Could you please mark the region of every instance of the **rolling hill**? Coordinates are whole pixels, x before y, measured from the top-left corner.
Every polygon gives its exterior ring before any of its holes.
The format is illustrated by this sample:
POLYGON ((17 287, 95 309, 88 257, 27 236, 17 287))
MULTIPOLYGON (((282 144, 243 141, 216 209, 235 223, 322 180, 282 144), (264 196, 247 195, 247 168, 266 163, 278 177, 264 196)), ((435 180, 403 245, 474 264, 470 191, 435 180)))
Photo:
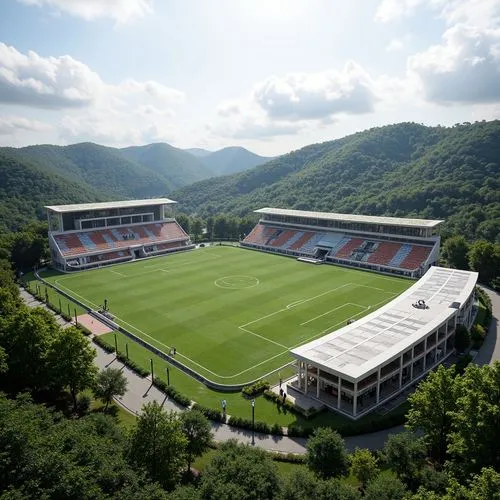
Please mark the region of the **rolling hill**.
POLYGON ((241 173, 202 181, 176 191, 171 195, 180 202, 179 208, 188 213, 196 213, 203 216, 227 213, 242 216, 264 206, 375 215, 412 216, 448 219, 442 231, 463 234, 472 239, 481 237, 493 241, 500 239, 500 120, 447 127, 428 127, 412 123, 405 123, 372 129, 337 140, 308 146, 241 173))
POLYGON ((253 153, 242 147, 228 147, 217 151, 202 155, 198 153, 199 159, 203 165, 216 174, 220 176, 241 172, 262 164, 272 159, 271 157, 264 157, 253 153))

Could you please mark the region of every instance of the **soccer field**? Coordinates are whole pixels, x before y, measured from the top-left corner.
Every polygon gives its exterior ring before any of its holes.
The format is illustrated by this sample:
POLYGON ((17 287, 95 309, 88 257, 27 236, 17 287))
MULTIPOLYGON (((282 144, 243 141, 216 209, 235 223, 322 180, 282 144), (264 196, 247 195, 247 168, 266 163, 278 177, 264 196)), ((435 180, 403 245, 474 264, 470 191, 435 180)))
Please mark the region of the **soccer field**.
POLYGON ((93 309, 100 307, 106 298, 116 321, 134 334, 167 353, 175 346, 177 359, 212 381, 223 384, 240 384, 256 379, 292 361, 289 350, 341 327, 350 319, 358 319, 388 302, 411 285, 413 281, 334 266, 305 264, 286 257, 226 246, 217 246, 68 275, 58 274, 46 279, 93 309))

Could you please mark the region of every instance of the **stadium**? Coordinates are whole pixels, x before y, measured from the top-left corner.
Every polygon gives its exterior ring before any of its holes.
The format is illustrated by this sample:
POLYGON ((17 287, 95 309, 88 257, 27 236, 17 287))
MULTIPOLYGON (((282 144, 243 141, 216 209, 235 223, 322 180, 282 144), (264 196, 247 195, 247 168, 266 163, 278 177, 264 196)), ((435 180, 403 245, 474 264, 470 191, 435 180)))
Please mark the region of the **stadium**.
POLYGON ((440 240, 437 220, 365 216, 266 208, 255 210, 261 219, 237 247, 217 244, 198 249, 173 217, 173 200, 163 198, 47 207, 50 251, 54 270, 41 274, 46 283, 81 304, 95 319, 124 334, 212 388, 231 392, 273 373, 294 369, 295 375, 286 381, 290 393, 300 393, 347 417, 356 419, 394 400, 454 353, 455 328, 459 324, 471 326, 477 273, 437 267, 440 240))

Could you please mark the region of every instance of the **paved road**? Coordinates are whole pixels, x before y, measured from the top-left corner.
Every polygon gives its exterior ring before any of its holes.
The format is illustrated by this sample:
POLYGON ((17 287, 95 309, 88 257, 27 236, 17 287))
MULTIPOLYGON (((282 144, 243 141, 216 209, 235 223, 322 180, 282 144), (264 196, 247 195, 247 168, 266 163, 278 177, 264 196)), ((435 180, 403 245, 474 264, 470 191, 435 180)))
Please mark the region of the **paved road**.
MULTIPOLYGON (((94 343, 97 353, 96 364, 101 369, 111 366, 121 368, 128 379, 128 391, 122 398, 118 398, 117 402, 132 413, 139 414, 143 405, 148 402, 156 401, 167 409, 182 412, 183 408, 170 399, 163 393, 151 384, 150 380, 141 377, 118 361, 113 354, 108 353, 94 343)), ((493 317, 488 335, 475 360, 479 364, 487 364, 500 359, 500 330, 499 326, 500 308, 500 296, 493 291, 486 289, 492 300, 493 308, 493 317)), ((274 436, 255 433, 255 445, 269 451, 276 451, 284 453, 305 453, 306 439, 274 436)), ((359 447, 374 449, 382 448, 389 435, 403 431, 403 425, 393 428, 373 433, 345 438, 346 445, 349 450, 359 447)), ((233 438, 242 443, 252 443, 252 432, 223 424, 213 423, 212 425, 215 441, 223 441, 233 438)), ((22 288, 21 295, 30 307, 42 306, 46 308, 45 304, 41 304, 22 288)), ((65 325, 66 323, 62 318, 58 317, 58 322, 65 325)))

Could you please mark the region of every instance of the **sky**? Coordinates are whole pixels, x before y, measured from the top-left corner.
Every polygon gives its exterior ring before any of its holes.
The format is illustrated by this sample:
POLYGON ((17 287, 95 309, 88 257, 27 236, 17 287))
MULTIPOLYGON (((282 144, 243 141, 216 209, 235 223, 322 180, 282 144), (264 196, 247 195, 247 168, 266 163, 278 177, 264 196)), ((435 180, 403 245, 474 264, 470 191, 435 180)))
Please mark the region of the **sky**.
POLYGON ((367 128, 411 120, 428 125, 448 125, 500 118, 500 0, 220 0, 0 0, 0 145, 18 147, 31 144, 67 144, 88 141, 115 147, 163 142, 182 148, 197 147, 213 150, 228 146, 243 146, 261 155, 279 155, 309 144, 335 139, 367 128))

